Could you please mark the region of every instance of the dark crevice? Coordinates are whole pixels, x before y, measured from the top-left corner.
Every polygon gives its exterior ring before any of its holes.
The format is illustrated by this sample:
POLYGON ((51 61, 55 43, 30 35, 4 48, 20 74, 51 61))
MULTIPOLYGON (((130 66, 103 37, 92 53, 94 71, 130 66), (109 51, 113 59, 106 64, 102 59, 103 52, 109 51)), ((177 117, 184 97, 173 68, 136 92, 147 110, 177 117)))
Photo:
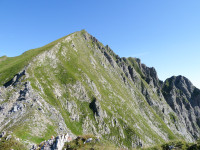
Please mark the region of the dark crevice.
POLYGON ((96 98, 94 97, 92 101, 89 106, 90 108, 93 112, 95 114, 98 116, 99 116, 99 110, 98 112, 99 107, 98 107, 96 98))
POLYGON ((16 84, 17 83, 18 83, 20 78, 25 75, 25 70, 20 73, 15 75, 10 81, 6 82, 3 86, 6 88, 10 86, 11 85, 15 86, 16 84))

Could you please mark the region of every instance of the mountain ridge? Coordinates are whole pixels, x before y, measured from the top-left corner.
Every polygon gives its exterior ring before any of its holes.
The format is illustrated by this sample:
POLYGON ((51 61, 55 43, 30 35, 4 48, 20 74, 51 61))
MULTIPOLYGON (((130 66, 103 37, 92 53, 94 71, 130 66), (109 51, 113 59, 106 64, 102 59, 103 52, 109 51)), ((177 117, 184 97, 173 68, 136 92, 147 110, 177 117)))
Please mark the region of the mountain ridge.
POLYGON ((200 132, 198 119, 200 112, 198 101, 200 97, 199 90, 192 85, 184 78, 180 78, 180 84, 173 81, 180 77, 172 77, 173 80, 168 79, 164 82, 159 80, 155 68, 149 68, 137 58, 122 58, 117 55, 107 46, 105 46, 84 30, 71 34, 40 48, 28 51, 14 58, 7 58, 0 62, 0 108, 1 113, 0 128, 1 131, 7 130, 12 132, 13 135, 21 139, 22 142, 28 141, 27 148, 32 144, 38 144, 52 135, 67 133, 74 138, 79 135, 84 134, 93 134, 109 141, 120 147, 129 148, 135 148, 139 146, 145 146, 162 143, 166 141, 177 139, 182 139, 191 142, 198 138, 200 132), (24 136, 24 128, 27 128, 24 136), (184 99, 186 97, 189 103, 184 99))

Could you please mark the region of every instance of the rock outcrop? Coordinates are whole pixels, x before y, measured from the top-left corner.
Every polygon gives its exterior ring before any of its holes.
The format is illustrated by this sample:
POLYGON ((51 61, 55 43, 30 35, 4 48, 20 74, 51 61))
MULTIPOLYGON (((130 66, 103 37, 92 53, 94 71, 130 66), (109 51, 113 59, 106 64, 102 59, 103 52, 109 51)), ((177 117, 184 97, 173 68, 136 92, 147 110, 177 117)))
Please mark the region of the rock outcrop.
POLYGON ((178 118, 173 118, 175 123, 177 121, 175 120, 180 120, 187 130, 191 133, 193 137, 198 138, 200 133, 200 126, 199 122, 200 114, 200 106, 199 104, 200 90, 194 87, 190 81, 186 78, 182 76, 176 76, 178 77, 173 76, 165 81, 163 88, 163 94, 166 100, 169 105, 178 116, 178 118))
POLYGON ((39 146, 35 145, 34 144, 30 150, 38 150, 36 149, 45 150, 62 150, 66 142, 71 142, 73 140, 72 137, 71 138, 69 134, 62 134, 64 135, 60 135, 56 137, 52 136, 51 139, 47 140, 48 141, 43 141, 43 142, 39 144, 39 146))

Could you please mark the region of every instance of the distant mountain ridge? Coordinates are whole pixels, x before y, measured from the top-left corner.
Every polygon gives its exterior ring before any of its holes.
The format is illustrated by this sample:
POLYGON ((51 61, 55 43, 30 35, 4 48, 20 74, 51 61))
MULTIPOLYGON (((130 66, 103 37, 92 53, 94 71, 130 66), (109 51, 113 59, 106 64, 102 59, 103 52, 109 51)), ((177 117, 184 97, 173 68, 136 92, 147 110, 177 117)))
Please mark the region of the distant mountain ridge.
POLYGON ((105 46, 94 37, 83 30, 71 34, 53 42, 41 48, 30 50, 17 57, 0 57, 0 132, 5 131, 17 139, 28 148, 45 140, 49 140, 52 135, 67 134, 74 139, 79 135, 92 134, 110 142, 119 147, 128 148, 134 148, 142 146, 148 146, 161 143, 172 140, 181 139, 192 142, 199 138, 200 134, 200 90, 192 85, 188 79, 182 76, 174 76, 163 82, 159 80, 155 68, 150 68, 141 63, 140 59, 130 57, 128 58, 120 57, 113 52, 109 46, 105 46))

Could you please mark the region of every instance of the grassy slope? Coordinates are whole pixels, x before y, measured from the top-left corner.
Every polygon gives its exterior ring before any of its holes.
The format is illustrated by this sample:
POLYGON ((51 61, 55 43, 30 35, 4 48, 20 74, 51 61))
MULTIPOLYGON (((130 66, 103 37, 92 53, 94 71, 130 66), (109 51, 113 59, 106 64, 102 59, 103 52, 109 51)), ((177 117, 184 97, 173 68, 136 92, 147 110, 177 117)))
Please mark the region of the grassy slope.
MULTIPOLYGON (((151 135, 151 138, 158 142, 164 142, 160 136, 156 134, 146 122, 146 120, 139 114, 134 113, 139 109, 135 103, 132 97, 125 87, 123 88, 120 86, 124 83, 119 82, 121 81, 117 73, 109 73, 100 65, 100 61, 97 62, 95 71, 88 58, 89 55, 93 56, 98 61, 100 56, 98 54, 94 55, 92 50, 86 47, 85 41, 81 41, 80 39, 83 39, 80 34, 77 34, 73 40, 75 44, 81 47, 77 47, 78 51, 79 52, 75 52, 69 44, 63 43, 61 44, 69 50, 66 57, 70 57, 70 61, 66 61, 60 54, 58 59, 62 60, 60 64, 57 69, 59 73, 58 77, 55 75, 52 68, 48 65, 48 69, 51 68, 48 72, 52 72, 46 76, 45 71, 39 69, 35 73, 38 80, 43 80, 41 77, 43 76, 47 80, 45 84, 42 83, 45 90, 45 95, 48 95, 47 99, 51 104, 56 106, 60 110, 66 121, 66 123, 75 134, 82 134, 81 125, 87 112, 93 113, 90 111, 88 103, 81 103, 76 99, 74 97, 70 97, 70 95, 65 95, 66 99, 70 99, 75 101, 80 107, 83 106, 81 111, 83 115, 79 122, 71 122, 69 118, 69 114, 64 109, 58 100, 53 94, 53 83, 58 83, 62 87, 68 84, 74 84, 78 81, 82 82, 87 90, 88 88, 88 93, 92 93, 91 96, 95 94, 93 92, 87 84, 81 80, 83 74, 78 71, 78 67, 80 69, 97 85, 98 89, 102 96, 103 102, 101 102, 104 110, 105 108, 109 114, 110 111, 110 117, 112 117, 114 112, 123 118, 130 122, 126 123, 119 119, 121 126, 129 124, 124 130, 124 133, 127 138, 125 141, 119 137, 119 132, 118 128, 111 128, 112 132, 111 135, 116 136, 122 142, 126 145, 130 145, 132 136, 130 133, 136 134, 140 137, 145 141, 145 137, 138 132, 133 126, 133 124, 138 124, 142 129, 145 133, 151 135), (112 88, 112 91, 103 87, 99 80, 101 80, 99 77, 99 73, 109 82, 112 88), (117 93, 117 95, 122 97, 127 102, 122 103, 118 97, 117 97, 112 93, 117 93), (115 110, 109 110, 106 106, 115 106, 115 110), (134 107, 134 110, 129 104, 131 103, 134 107), (114 97, 110 99, 109 95, 114 97), (74 128, 74 126, 78 126, 78 128, 74 128), (125 107, 127 110, 123 111, 125 107), (49 88, 46 88, 48 84, 49 88), (130 142, 128 139, 129 136, 130 142), (69 125, 73 124, 73 126, 69 125)), ((169 134, 169 138, 172 139, 176 138, 173 134, 167 127, 164 123, 154 112, 148 105, 143 97, 141 95, 141 100, 144 106, 141 106, 147 108, 145 113, 148 115, 150 110, 155 117, 152 120, 160 123, 159 128, 165 132, 169 134)), ((88 43, 92 47, 96 46, 89 41, 88 43)), ((109 119, 104 121, 109 124, 109 119)), ((116 70, 119 72, 121 70, 116 70)))
MULTIPOLYGON (((57 56, 60 61, 56 69, 52 68, 50 65, 44 66, 35 66, 34 70, 29 71, 35 76, 30 77, 31 84, 39 93, 39 89, 35 83, 37 79, 44 90, 43 98, 49 103, 57 108, 62 115, 68 127, 74 134, 79 135, 83 134, 82 127, 83 122, 88 115, 97 129, 100 130, 94 119, 92 111, 90 110, 88 102, 82 102, 74 97, 71 96, 68 90, 61 96, 66 100, 75 101, 78 106, 80 113, 82 114, 79 121, 72 121, 70 118, 70 112, 68 112, 64 106, 64 101, 57 98, 53 93, 55 83, 59 85, 64 90, 66 86, 75 84, 78 81, 82 83, 87 91, 88 94, 91 99, 96 94, 86 82, 82 72, 87 75, 96 85, 102 97, 103 101, 100 101, 103 110, 106 110, 108 117, 104 120, 109 126, 111 130, 111 135, 104 135, 108 140, 111 136, 115 136, 119 142, 129 147, 134 139, 135 135, 145 141, 147 136, 156 142, 159 143, 164 141, 151 127, 141 113, 141 107, 144 114, 149 117, 152 121, 157 123, 157 128, 158 128, 168 135, 169 139, 176 139, 176 137, 169 129, 160 118, 148 104, 144 98, 134 86, 133 84, 132 86, 135 90, 137 96, 135 100, 128 89, 123 84, 119 76, 121 72, 118 68, 115 73, 112 69, 111 65, 108 65, 108 69, 105 69, 101 64, 101 54, 95 53, 94 55, 94 48, 96 45, 91 41, 85 42, 82 35, 84 31, 80 32, 77 32, 73 40, 73 41, 77 47, 78 52, 75 52, 70 43, 61 43, 63 48, 64 47, 68 49, 67 56, 61 56, 62 47, 57 56), (119 134, 119 128, 110 126, 112 117, 116 117, 120 125, 123 129, 126 139, 121 138, 119 134), (88 58, 88 55, 94 57, 96 61, 96 69, 94 69, 88 58), (100 76, 101 74, 108 83, 102 84, 100 76), (135 101, 140 101, 139 107, 135 101), (122 102, 119 96, 126 101, 122 102), (71 59, 66 62, 66 57, 71 59), (141 129, 134 128, 138 125, 141 129), (93 49, 88 48, 88 44, 93 49), (109 84, 112 88, 109 89, 109 84), (129 121, 127 123, 123 120, 129 121), (81 69, 82 73, 78 70, 81 69), (112 109, 108 108, 109 105, 112 109)), ((25 66, 36 56, 54 46, 57 42, 61 42, 61 39, 38 49, 31 50, 26 52, 20 56, 12 58, 8 58, 5 60, 0 62, 0 84, 2 85, 9 80, 25 66)), ((137 72, 142 76, 141 71, 133 64, 136 64, 133 59, 129 58, 130 63, 132 63, 137 72)), ((19 129, 19 137, 22 131, 19 129)), ((46 61, 50 64, 52 60, 46 61)), ((39 144, 40 140, 35 142, 39 144)))
POLYGON ((165 143, 151 147, 143 148, 140 150, 170 150, 169 147, 171 146, 174 148, 172 149, 181 150, 199 150, 200 148, 200 143, 198 140, 197 143, 188 143, 184 141, 178 140, 177 141, 173 141, 165 143))
MULTIPOLYGON (((40 54, 45 51, 49 50, 50 49, 57 43, 63 39, 67 37, 67 36, 65 36, 44 46, 40 48, 34 49, 27 51, 21 55, 20 56, 12 57, 8 57, 4 56, 0 57, 0 86, 4 84, 10 80, 26 66, 29 64, 34 57, 40 54)), ((67 35, 69 36, 71 35, 67 35)))
POLYGON ((0 150, 12 150, 10 149, 19 150, 26 150, 26 147, 21 143, 13 138, 12 138, 8 140, 4 139, 6 138, 1 138, 0 145, 0 150))

